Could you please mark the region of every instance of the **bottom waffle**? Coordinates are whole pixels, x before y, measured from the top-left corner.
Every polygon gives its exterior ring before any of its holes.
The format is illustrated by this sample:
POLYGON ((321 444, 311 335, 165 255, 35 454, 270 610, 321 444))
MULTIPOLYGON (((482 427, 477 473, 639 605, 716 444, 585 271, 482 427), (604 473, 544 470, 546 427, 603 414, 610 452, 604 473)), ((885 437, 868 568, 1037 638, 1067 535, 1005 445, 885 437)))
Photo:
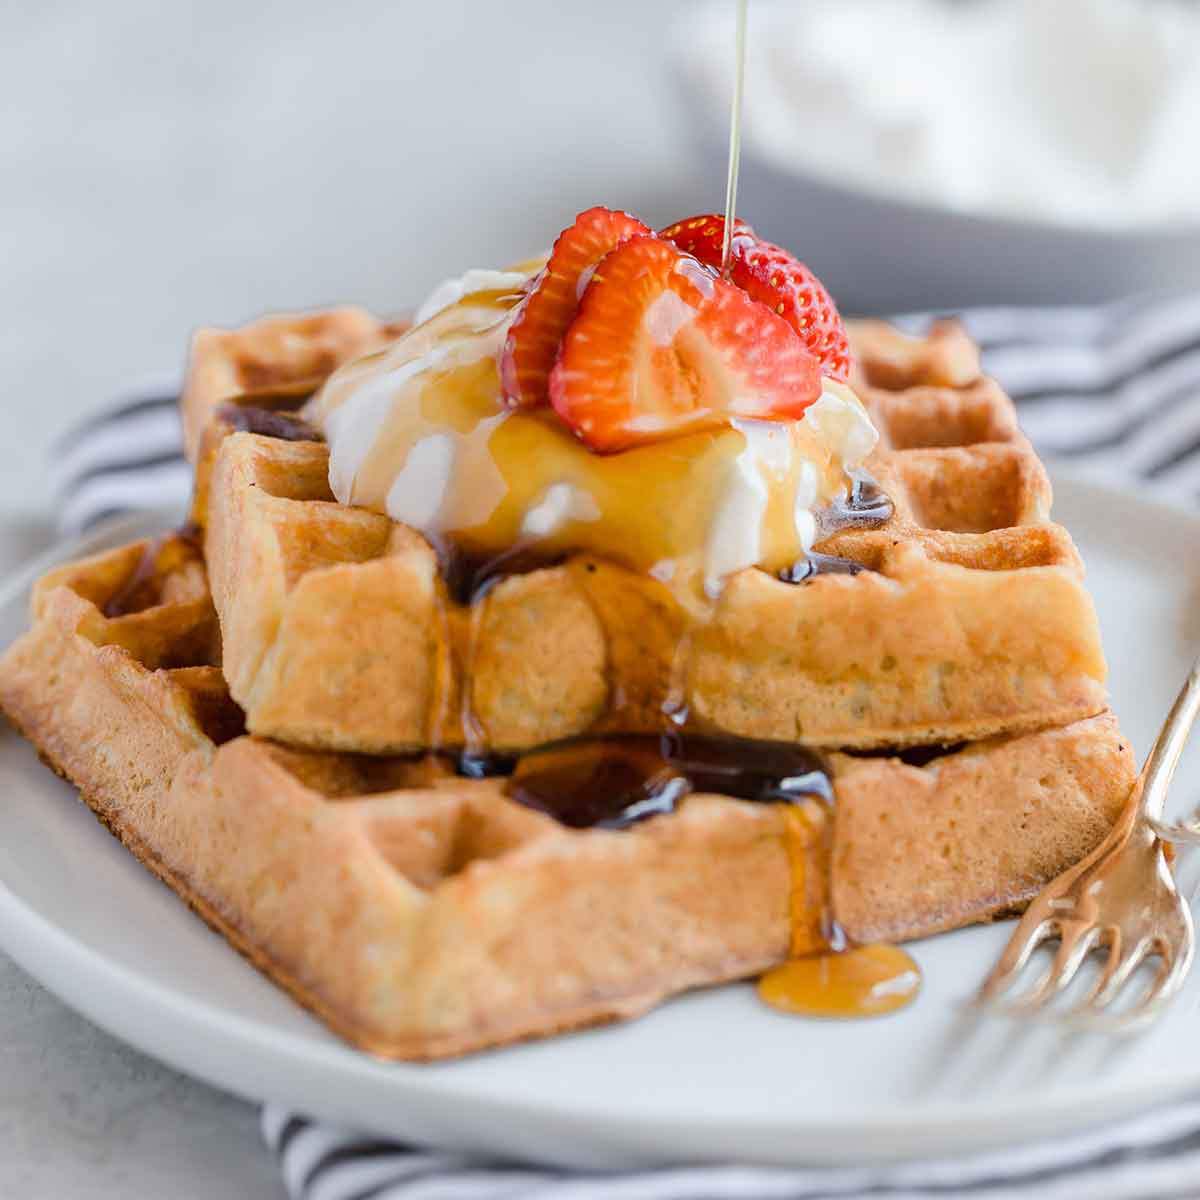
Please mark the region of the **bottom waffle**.
POLYGON ((465 780, 436 758, 383 758, 296 751, 244 734, 217 667, 214 620, 200 562, 181 541, 166 541, 144 560, 144 543, 55 570, 35 588, 33 627, 0 659, 0 706, 134 854, 269 976, 353 1043, 388 1058, 433 1059, 638 1014, 677 991, 758 973, 797 952, 818 946, 829 911, 855 940, 907 939, 985 919, 1018 906, 1101 839, 1123 804, 1133 780, 1132 758, 1108 713, 1055 730, 979 743, 918 765, 897 757, 830 754, 832 831, 813 823, 805 845, 787 807, 695 793, 670 812, 623 830, 575 830, 508 798, 505 780, 465 780), (128 565, 139 558, 153 565, 131 593, 128 565), (827 887, 798 877, 819 867, 827 887))

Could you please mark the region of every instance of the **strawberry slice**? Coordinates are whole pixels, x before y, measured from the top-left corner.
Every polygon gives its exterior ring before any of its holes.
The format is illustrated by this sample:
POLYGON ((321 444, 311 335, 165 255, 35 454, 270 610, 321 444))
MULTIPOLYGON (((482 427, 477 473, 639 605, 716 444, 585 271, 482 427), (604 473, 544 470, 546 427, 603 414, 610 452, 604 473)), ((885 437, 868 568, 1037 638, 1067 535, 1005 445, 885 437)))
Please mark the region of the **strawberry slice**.
POLYGON ((513 407, 536 407, 548 403, 548 380, 563 334, 574 315, 593 268, 613 248, 632 237, 653 234, 649 227, 629 214, 597 206, 580 213, 574 224, 563 231, 555 242, 549 261, 522 303, 510 327, 499 361, 502 392, 506 402, 513 407))
POLYGON ((796 419, 822 392, 819 365, 787 322, 673 244, 651 236, 633 238, 608 254, 597 267, 564 338, 548 384, 551 402, 562 420, 594 451, 608 452, 728 422, 730 418, 796 419))
MULTIPOLYGON (((849 343, 839 312, 828 292, 810 269, 784 249, 759 238, 745 222, 735 219, 735 232, 732 240, 730 279, 754 299, 776 311, 799 334, 812 354, 819 360, 823 374, 844 382, 848 381, 850 365, 849 343)), ((721 265, 725 218, 711 214, 689 218, 664 229, 660 235, 716 269, 721 265)))

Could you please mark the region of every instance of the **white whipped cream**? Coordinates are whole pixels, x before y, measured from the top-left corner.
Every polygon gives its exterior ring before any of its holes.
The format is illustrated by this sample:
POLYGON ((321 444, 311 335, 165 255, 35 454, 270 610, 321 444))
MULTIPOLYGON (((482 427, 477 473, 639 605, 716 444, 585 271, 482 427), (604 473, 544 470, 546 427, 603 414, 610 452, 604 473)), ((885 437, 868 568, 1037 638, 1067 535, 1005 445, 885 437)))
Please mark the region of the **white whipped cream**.
POLYGON ((387 512, 393 519, 418 529, 438 531, 440 527, 439 517, 453 477, 455 454, 454 439, 448 434, 434 434, 420 440, 411 448, 386 497, 387 512))
POLYGON ((407 380, 436 365, 442 356, 440 351, 434 350, 428 354, 361 384, 346 403, 331 413, 325 420, 325 435, 330 447, 329 482, 334 496, 343 504, 352 504, 354 483, 359 470, 374 446, 391 412, 397 390, 407 380))
MULTIPOLYGON (((1195 222, 1200 216, 1200 195, 1192 150, 1200 120, 1200 5, 1127 0, 810 0, 806 3, 757 4, 749 22, 744 119, 745 144, 783 167, 796 167, 878 191, 977 212, 1113 227, 1195 222)), ((721 2, 698 25, 690 18, 680 51, 683 67, 710 99, 713 121, 725 121, 732 68, 732 8, 721 2)))
POLYGON ((861 466, 878 442, 879 434, 858 399, 848 387, 826 380, 821 396, 804 413, 803 419, 842 461, 848 472, 861 466))
MULTIPOLYGON (((769 501, 767 470, 778 472, 787 465, 778 461, 781 455, 786 459, 787 452, 777 426, 773 429, 771 423, 748 420, 737 420, 732 423, 746 438, 746 446, 733 462, 722 499, 716 510, 705 547, 704 575, 705 591, 712 600, 718 596, 724 579, 735 572, 755 565, 762 556, 761 537, 763 521, 769 501)), ((806 553, 811 547, 810 541, 803 546, 806 553)))
MULTIPOLYGON (((757 564, 762 556, 761 533, 770 494, 767 476, 784 474, 789 467, 792 443, 778 422, 738 419, 731 422, 746 438, 746 447, 734 462, 705 547, 704 577, 706 593, 715 598, 725 577, 757 564)), ((858 398, 848 387, 827 380, 820 398, 805 411, 802 421, 809 424, 849 471, 859 468, 878 442, 878 433, 858 398)), ((798 539, 806 554, 811 551, 817 531, 818 473, 811 463, 802 463, 793 512, 798 539)))
POLYGON ((529 277, 526 273, 472 268, 459 277, 448 279, 437 285, 417 309, 414 318, 414 324, 421 324, 470 294, 489 291, 516 291, 527 283, 529 277))
MULTIPOLYGON (((744 439, 744 448, 728 463, 697 566, 709 597, 716 598, 726 577, 758 563, 764 555, 764 524, 773 495, 792 478, 796 481, 792 516, 798 545, 809 552, 817 536, 817 510, 830 501, 823 489, 830 462, 852 473, 871 452, 879 438, 862 404, 848 386, 825 379, 821 396, 806 410, 800 424, 814 436, 797 440, 785 423, 735 418, 731 423, 744 439), (819 463, 807 460, 806 444, 823 457, 819 463)), ((458 435, 428 427, 415 439, 388 488, 383 506, 391 518, 430 534, 485 524, 509 490, 489 449, 490 438, 509 413, 502 408, 458 435), (450 494, 469 479, 468 492, 450 494)), ((426 372, 439 373, 500 348, 515 309, 491 324, 431 345, 407 361, 391 367, 370 358, 342 369, 340 381, 351 392, 323 420, 330 451, 330 483, 336 498, 344 503, 358 503, 356 482, 397 404, 411 403, 404 386, 426 372)), ((602 504, 577 480, 552 479, 528 505, 521 518, 520 535, 533 541, 553 537, 569 524, 601 520, 602 504)), ((525 285, 527 274, 473 270, 437 289, 419 310, 423 318, 474 292, 508 290, 525 285)), ((667 304, 658 315, 665 339, 683 315, 689 317, 667 304)), ((677 561, 667 559, 655 565, 651 573, 665 582, 676 576, 677 561)))
POLYGON ((567 482, 560 482, 547 488, 540 500, 525 513, 521 528, 522 535, 532 538, 544 538, 553 534, 569 521, 589 522, 599 520, 603 514, 593 497, 567 482))

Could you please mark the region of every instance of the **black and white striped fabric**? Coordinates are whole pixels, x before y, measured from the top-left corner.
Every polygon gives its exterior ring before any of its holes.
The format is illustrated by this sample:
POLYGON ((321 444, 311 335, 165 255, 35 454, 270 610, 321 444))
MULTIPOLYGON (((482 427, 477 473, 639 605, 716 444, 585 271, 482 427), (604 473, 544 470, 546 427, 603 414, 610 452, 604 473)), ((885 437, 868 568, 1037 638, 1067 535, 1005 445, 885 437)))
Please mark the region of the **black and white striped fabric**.
POLYGON ((49 472, 57 500, 57 521, 62 534, 78 534, 107 518, 132 511, 185 508, 191 492, 191 472, 182 452, 182 432, 178 407, 179 379, 175 376, 148 381, 66 434, 56 446, 49 472))
POLYGON ((264 1140, 276 1155, 290 1200, 651 1200, 1002 1200, 1194 1200, 1200 1193, 1200 1101, 1190 1101, 1068 1138, 971 1157, 883 1167, 768 1168, 740 1165, 667 1168, 635 1172, 587 1173, 498 1162, 381 1140, 305 1120, 274 1105, 264 1107, 261 1123, 264 1140))
MULTIPOLYGON (((969 1158, 880 1168, 767 1169, 742 1166, 669 1169, 609 1174, 581 1174, 439 1152, 324 1126, 271 1104, 262 1111, 262 1130, 293 1200, 492 1200, 529 1196, 544 1200, 928 1200, 967 1196, 986 1200, 1126 1200, 1200 1196, 1200 1100, 1189 1100, 1127 1121, 1050 1143, 969 1158)), ((984 351, 984 364, 1018 402, 1024 427, 1042 454, 1113 483, 1136 483, 1180 504, 1200 501, 1200 293, 1151 301, 1142 298, 1095 308, 977 309, 959 315, 984 351)), ((181 454, 175 379, 138 390, 63 439, 53 465, 62 531, 76 533, 113 514, 138 509, 184 509, 191 477, 181 454)), ((930 317, 906 315, 896 321, 915 332, 930 317)))

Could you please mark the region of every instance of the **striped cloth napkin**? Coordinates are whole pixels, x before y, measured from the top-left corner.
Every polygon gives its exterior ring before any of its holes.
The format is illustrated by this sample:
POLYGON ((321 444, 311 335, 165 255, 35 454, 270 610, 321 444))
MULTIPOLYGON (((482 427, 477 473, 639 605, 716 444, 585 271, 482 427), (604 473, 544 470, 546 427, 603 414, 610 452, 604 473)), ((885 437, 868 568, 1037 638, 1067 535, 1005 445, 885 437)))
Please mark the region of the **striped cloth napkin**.
MULTIPOLYGON (((472 1200, 524 1197, 551 1200, 927 1200, 974 1196, 982 1200, 1136 1200, 1200 1196, 1200 1100, 1187 1100, 1087 1133, 996 1153, 886 1167, 782 1169, 742 1165, 669 1168, 615 1173, 576 1173, 536 1165, 507 1163, 398 1143, 322 1124, 271 1104, 262 1112, 262 1131, 293 1200, 472 1200)), ((1018 402, 1024 427, 1042 454, 1111 482, 1133 482, 1178 503, 1199 500, 1200 496, 1200 294, 1085 308, 977 309, 959 315, 983 350, 984 364, 1018 402)), ((175 379, 138 391, 65 437, 53 464, 63 533, 79 532, 109 515, 134 509, 184 508, 190 489, 190 473, 181 454, 175 379)), ((897 323, 915 332, 930 319, 928 314, 897 317, 897 323)))

